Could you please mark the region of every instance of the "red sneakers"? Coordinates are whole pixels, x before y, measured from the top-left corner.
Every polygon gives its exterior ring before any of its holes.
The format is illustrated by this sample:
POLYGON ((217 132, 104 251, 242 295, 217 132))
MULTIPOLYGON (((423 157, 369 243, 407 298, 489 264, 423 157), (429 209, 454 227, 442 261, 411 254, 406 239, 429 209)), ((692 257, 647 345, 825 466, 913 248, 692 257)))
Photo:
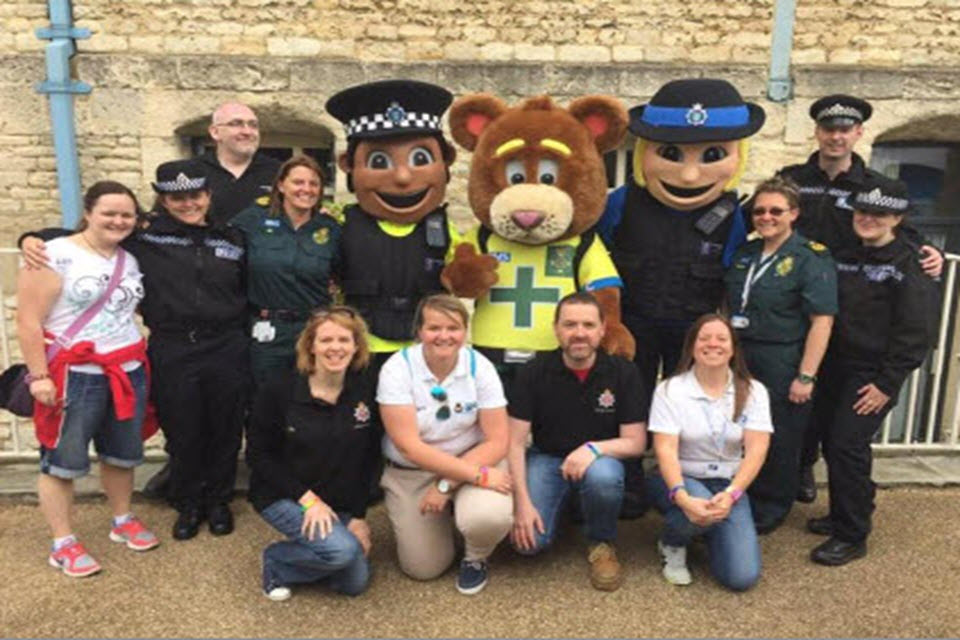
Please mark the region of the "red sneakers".
POLYGON ((52 567, 61 569, 66 576, 73 577, 84 577, 92 575, 100 571, 101 566, 86 550, 80 542, 74 542, 50 554, 48 561, 52 567))
POLYGON ((112 541, 126 543, 127 547, 135 551, 146 551, 154 548, 159 545, 159 541, 155 535, 142 524, 137 518, 133 517, 125 523, 113 528, 110 532, 109 536, 112 541))

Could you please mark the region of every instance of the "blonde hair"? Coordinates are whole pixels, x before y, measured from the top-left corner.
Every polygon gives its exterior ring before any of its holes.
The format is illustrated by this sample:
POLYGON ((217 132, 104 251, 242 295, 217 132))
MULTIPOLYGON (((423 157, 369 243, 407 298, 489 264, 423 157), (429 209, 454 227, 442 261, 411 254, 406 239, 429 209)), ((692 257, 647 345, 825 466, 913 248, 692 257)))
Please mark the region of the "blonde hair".
POLYGON ((465 305, 456 297, 449 294, 433 294, 421 300, 416 308, 413 329, 414 335, 418 334, 424 323, 424 311, 427 309, 440 312, 452 317, 458 317, 461 321, 464 327, 468 328, 469 313, 465 305))
MULTIPOLYGON (((737 167, 734 173, 724 187, 724 191, 728 191, 736 188, 745 172, 749 149, 749 138, 743 138, 738 141, 738 151, 739 155, 737 167)), ((660 144, 653 141, 649 141, 643 138, 638 138, 634 147, 632 163, 633 169, 633 178, 637 185, 644 188, 646 184, 643 172, 643 157, 647 143, 660 144)))
POLYGON ((336 305, 319 309, 313 313, 298 338, 295 349, 297 370, 304 375, 310 375, 316 372, 316 358, 313 352, 313 346, 319 327, 327 322, 331 322, 352 332, 356 349, 349 367, 356 372, 369 365, 370 355, 367 325, 357 310, 345 305, 336 305))

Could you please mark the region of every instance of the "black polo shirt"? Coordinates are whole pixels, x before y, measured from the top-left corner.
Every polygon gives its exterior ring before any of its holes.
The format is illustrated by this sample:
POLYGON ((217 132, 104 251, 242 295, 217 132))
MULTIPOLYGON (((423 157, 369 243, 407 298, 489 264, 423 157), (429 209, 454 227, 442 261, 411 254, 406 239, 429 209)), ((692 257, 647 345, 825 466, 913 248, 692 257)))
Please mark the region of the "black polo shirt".
POLYGON ((649 401, 645 396, 638 368, 628 360, 599 351, 594 365, 583 384, 563 362, 561 349, 540 354, 519 370, 512 388, 512 394, 508 411, 511 417, 531 422, 534 446, 545 453, 564 457, 587 441, 609 439, 619 437, 621 424, 645 422, 648 416, 649 401))
POLYGON ((372 480, 380 453, 380 430, 373 377, 369 372, 360 373, 347 374, 343 391, 335 404, 311 397, 308 379, 296 373, 273 380, 258 391, 248 430, 247 463, 251 470, 249 498, 258 511, 283 498, 297 501, 309 488, 337 512, 349 512, 353 517, 363 518, 372 480))
POLYGON ((210 217, 215 223, 226 223, 237 214, 252 205, 260 196, 269 195, 274 180, 281 164, 278 160, 258 152, 254 156, 250 164, 242 175, 238 178, 220 164, 214 151, 212 149, 198 158, 203 163, 208 175, 208 184, 212 192, 212 205, 210 217))

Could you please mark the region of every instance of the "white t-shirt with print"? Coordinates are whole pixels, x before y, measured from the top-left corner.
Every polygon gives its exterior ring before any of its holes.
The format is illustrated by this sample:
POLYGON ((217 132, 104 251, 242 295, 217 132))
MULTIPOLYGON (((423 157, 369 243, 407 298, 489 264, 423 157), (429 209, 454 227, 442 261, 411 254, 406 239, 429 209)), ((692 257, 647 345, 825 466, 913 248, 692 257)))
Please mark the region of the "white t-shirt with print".
POLYGON ((732 478, 736 473, 743 458, 743 430, 773 432, 768 393, 765 387, 756 379, 752 380, 748 399, 739 420, 733 421, 735 395, 732 374, 724 394, 715 400, 705 393, 692 369, 684 373, 667 379, 658 384, 654 394, 648 425, 648 431, 679 436, 678 456, 683 474, 698 478, 732 478))
MULTIPOLYGON (((46 243, 49 265, 60 277, 62 282, 60 294, 43 323, 44 331, 58 337, 81 315, 101 297, 107 286, 116 265, 117 252, 110 260, 80 247, 68 237, 61 237, 46 243)), ((67 345, 68 348, 78 342, 93 341, 96 353, 107 353, 139 342, 142 338, 134 320, 134 314, 140 301, 144 296, 141 273, 136 258, 127 251, 123 273, 109 300, 67 345)), ((98 365, 74 365, 71 370, 92 373, 103 372, 98 365)), ((138 363, 124 364, 126 370, 137 367, 138 363)))
MULTIPOLYGON (((436 380, 424 361, 422 344, 416 344, 395 353, 384 363, 379 376, 377 402, 384 405, 415 405, 421 441, 457 457, 483 440, 483 434, 478 421, 478 410, 503 407, 507 405, 501 381, 492 363, 481 354, 466 347, 460 349, 457 364, 452 373, 443 381, 436 380), (435 385, 442 386, 448 397, 442 403, 430 394, 435 385), (436 414, 442 405, 449 405, 450 415, 446 420, 439 420, 436 414), (475 372, 471 375, 471 352, 475 362, 475 372)), ((416 466, 402 455, 386 434, 383 440, 383 450, 386 457, 396 464, 409 467, 416 466)))

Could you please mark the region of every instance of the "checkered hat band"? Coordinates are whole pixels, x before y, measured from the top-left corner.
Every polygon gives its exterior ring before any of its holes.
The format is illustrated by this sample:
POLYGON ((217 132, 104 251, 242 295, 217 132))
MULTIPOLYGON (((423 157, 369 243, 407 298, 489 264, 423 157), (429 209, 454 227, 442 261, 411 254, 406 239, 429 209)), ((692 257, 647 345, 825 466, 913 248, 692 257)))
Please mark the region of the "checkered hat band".
POLYGON ((904 211, 908 208, 909 202, 907 199, 890 196, 882 194, 877 188, 871 191, 864 193, 858 193, 855 200, 856 204, 876 207, 892 211, 904 211))
POLYGON ((428 130, 441 131, 441 117, 437 115, 428 113, 405 112, 402 118, 394 120, 383 113, 362 116, 350 120, 345 126, 346 136, 377 131, 402 131, 406 129, 428 130))
POLYGON ((857 109, 851 106, 843 105, 839 103, 835 103, 835 104, 819 112, 816 119, 819 120, 826 118, 834 118, 841 117, 852 118, 862 122, 863 118, 863 114, 857 109))
POLYGON ((184 173, 179 173, 175 180, 167 181, 162 181, 155 183, 157 189, 164 192, 172 192, 191 191, 201 189, 205 186, 206 181, 206 177, 188 178, 184 173))

